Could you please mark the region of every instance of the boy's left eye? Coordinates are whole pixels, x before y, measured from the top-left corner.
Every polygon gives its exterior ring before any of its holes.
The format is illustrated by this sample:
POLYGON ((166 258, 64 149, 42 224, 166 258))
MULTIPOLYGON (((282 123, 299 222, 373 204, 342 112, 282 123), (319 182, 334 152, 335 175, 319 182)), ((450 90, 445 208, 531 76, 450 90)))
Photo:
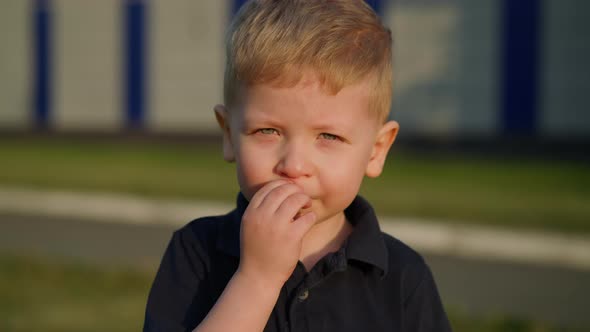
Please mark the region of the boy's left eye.
POLYGON ((339 136, 332 134, 327 133, 323 133, 319 135, 324 139, 329 140, 339 140, 340 138, 339 136))

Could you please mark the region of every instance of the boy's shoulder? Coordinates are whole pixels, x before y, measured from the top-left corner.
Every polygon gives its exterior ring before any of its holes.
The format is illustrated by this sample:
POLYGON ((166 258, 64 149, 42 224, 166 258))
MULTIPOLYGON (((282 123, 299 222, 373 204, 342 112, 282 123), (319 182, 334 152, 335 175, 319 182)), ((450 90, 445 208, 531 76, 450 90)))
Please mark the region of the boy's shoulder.
POLYGON ((381 257, 381 262, 386 263, 389 269, 394 268, 402 268, 411 265, 419 265, 424 264, 424 260, 422 256, 408 245, 394 236, 382 231, 378 216, 369 201, 358 195, 350 206, 345 210, 348 220, 354 225, 354 230, 349 239, 351 244, 357 249, 360 247, 362 251, 366 251, 369 254, 381 257))
POLYGON ((199 251, 212 256, 216 250, 221 250, 233 256, 239 257, 239 236, 240 228, 239 217, 236 210, 234 210, 224 215, 218 215, 201 217, 193 220, 175 231, 173 236, 173 240, 181 241, 199 251))
POLYGON ((390 267, 402 267, 410 265, 425 264, 424 258, 415 250, 407 244, 395 237, 385 232, 381 232, 382 239, 387 249, 388 254, 388 258, 390 267))
POLYGON ((388 263, 388 271, 385 279, 385 283, 399 284, 406 292, 403 296, 406 301, 419 288, 425 289, 424 294, 428 294, 428 296, 436 296, 436 288, 431 269, 421 254, 402 241, 389 234, 382 232, 383 241, 387 249, 388 263))
POLYGON ((205 216, 194 219, 189 222, 175 231, 175 233, 188 233, 200 239, 204 239, 209 238, 213 235, 217 235, 221 231, 223 231, 223 226, 227 223, 232 219, 233 211, 232 211, 224 215, 219 215, 205 216))

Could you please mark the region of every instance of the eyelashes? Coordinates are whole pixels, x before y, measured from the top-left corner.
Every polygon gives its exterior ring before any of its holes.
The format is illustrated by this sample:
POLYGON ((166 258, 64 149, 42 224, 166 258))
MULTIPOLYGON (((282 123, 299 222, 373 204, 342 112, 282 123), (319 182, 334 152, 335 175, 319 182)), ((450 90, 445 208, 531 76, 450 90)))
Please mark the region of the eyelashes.
MULTIPOLYGON (((271 128, 261 128, 254 131, 255 134, 268 135, 280 135, 279 131, 277 129, 271 128)), ((330 141, 344 141, 344 139, 337 135, 329 133, 320 133, 318 137, 325 140, 330 141)))
POLYGON ((260 133, 261 134, 268 135, 279 134, 277 130, 273 128, 263 128, 256 130, 255 134, 256 133, 260 133))
POLYGON ((333 141, 339 140, 343 140, 338 136, 333 134, 327 133, 321 133, 320 136, 327 140, 335 140, 333 141))

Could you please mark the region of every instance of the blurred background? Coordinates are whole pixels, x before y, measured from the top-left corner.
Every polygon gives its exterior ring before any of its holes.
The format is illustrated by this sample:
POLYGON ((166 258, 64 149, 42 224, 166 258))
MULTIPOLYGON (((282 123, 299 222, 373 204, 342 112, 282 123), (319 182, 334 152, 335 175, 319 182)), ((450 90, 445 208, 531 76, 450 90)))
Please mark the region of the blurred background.
MULTIPOLYGON (((222 102, 224 52, 223 36, 231 17, 244 1, 144 0, 0 0, 0 331, 133 331, 141 328, 146 298, 163 250, 173 231, 198 216, 230 210, 238 189, 232 165, 223 162, 212 105, 222 102)), ((383 229, 419 248, 432 268, 456 331, 590 331, 590 113, 586 104, 590 80, 590 45, 588 38, 590 2, 583 0, 369 0, 394 35, 394 100, 390 117, 400 122, 401 130, 381 178, 364 182, 362 191, 383 218, 383 229)))

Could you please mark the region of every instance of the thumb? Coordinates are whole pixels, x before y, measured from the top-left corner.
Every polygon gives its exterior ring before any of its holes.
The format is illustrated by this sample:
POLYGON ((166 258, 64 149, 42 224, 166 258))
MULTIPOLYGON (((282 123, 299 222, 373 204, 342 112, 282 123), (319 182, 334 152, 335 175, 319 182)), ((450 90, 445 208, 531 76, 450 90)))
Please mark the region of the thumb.
POLYGON ((293 222, 296 234, 298 234, 300 238, 303 238, 308 231, 314 226, 317 218, 316 214, 312 211, 301 216, 295 220, 293 222))

